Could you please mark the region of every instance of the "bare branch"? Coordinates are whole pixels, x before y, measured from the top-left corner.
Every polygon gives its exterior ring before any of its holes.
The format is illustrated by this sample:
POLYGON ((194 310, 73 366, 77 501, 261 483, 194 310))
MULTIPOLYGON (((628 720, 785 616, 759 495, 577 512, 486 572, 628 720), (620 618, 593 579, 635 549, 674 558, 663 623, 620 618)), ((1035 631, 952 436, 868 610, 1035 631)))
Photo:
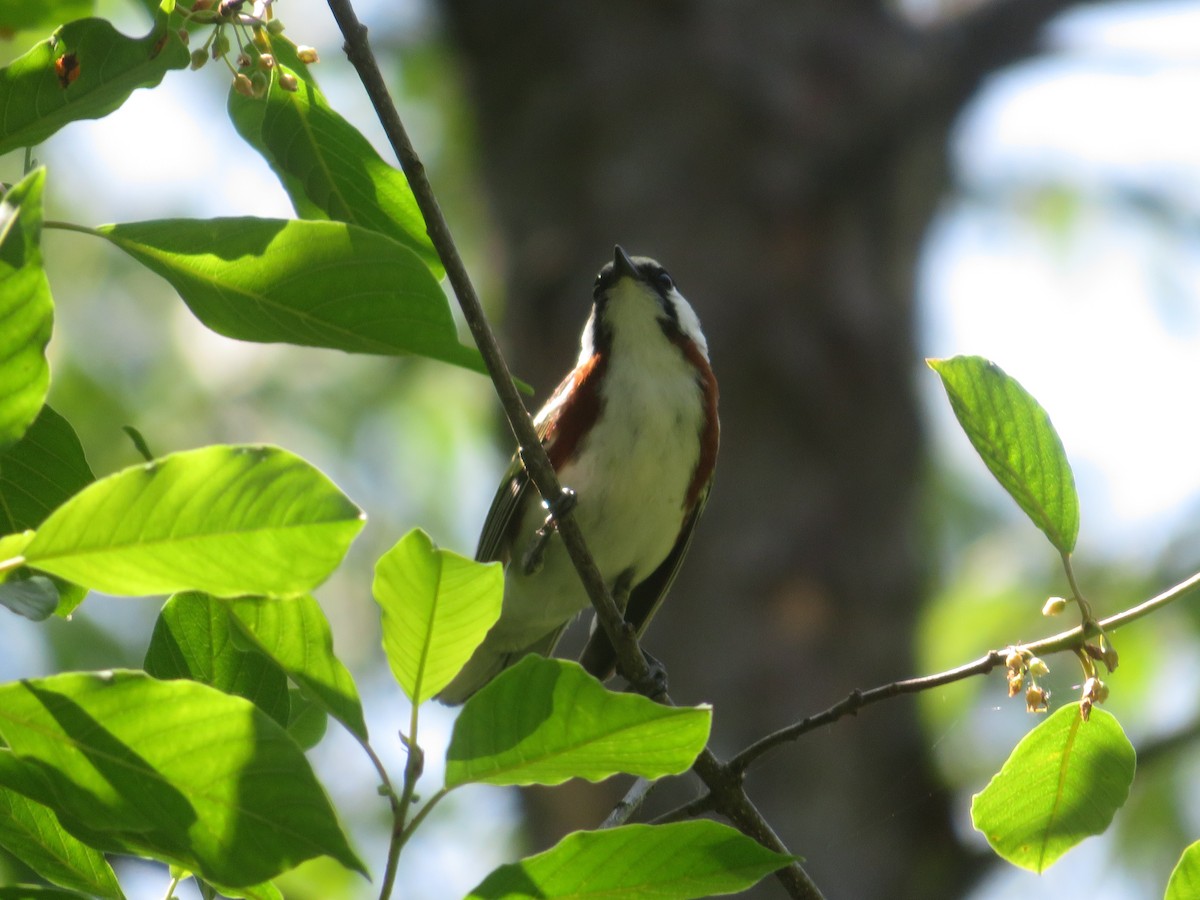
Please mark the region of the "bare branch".
MULTIPOLYGON (((855 714, 864 707, 896 695, 916 693, 987 673, 1004 663, 1009 651, 1005 649, 993 649, 977 660, 940 673, 894 682, 864 691, 856 690, 832 707, 764 737, 738 753, 727 765, 731 773, 742 776, 750 765, 776 747, 795 740, 807 732, 832 723, 845 716, 855 714)), ((1104 633, 1111 632, 1165 606, 1200 585, 1200 572, 1145 602, 1096 623, 1104 633)), ((1085 625, 1019 647, 1036 656, 1045 656, 1053 653, 1081 650, 1085 641, 1085 625)))

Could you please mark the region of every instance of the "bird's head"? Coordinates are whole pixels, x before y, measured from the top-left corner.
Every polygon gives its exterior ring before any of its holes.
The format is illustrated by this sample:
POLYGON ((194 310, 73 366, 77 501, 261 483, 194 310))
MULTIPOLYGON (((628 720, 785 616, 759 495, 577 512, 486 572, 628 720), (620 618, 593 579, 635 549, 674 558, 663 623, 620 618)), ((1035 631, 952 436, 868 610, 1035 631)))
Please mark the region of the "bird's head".
POLYGON ((631 256, 618 244, 614 251, 614 259, 602 268, 596 278, 593 293, 594 305, 582 338, 581 360, 609 350, 615 342, 664 337, 675 343, 689 342, 694 345, 704 359, 708 361, 708 348, 697 315, 677 288, 671 276, 661 264, 647 257, 631 256))

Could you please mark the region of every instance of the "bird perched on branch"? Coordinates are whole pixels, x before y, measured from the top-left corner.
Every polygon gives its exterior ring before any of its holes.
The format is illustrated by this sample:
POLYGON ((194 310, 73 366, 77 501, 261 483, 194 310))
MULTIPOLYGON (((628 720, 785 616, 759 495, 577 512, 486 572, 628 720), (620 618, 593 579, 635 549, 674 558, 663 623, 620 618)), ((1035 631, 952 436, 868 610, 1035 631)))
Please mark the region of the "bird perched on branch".
MULTIPOLYGON (((534 419, 538 434, 561 483, 575 492, 574 514, 598 568, 630 624, 641 635, 674 580, 708 496, 719 444, 718 390, 698 318, 665 269, 651 258, 631 257, 618 245, 612 262, 603 267, 595 280, 592 312, 584 328, 578 361, 534 419)), ((545 508, 516 456, 495 497, 483 527, 476 556, 481 561, 501 560, 507 567, 501 616, 459 675, 438 696, 444 703, 460 704, 507 667, 531 652, 549 656, 572 619, 591 604, 562 542, 548 537, 545 508)), ((612 674, 616 652, 602 629, 595 626, 580 661, 588 671, 602 679, 612 674)))

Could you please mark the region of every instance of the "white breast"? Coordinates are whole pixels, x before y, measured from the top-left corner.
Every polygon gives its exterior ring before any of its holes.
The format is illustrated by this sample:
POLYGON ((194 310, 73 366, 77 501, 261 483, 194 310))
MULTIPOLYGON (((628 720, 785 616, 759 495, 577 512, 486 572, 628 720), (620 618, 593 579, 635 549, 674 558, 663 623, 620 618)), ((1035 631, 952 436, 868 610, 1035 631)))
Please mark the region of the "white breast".
MULTIPOLYGON (((643 286, 628 280, 620 284, 608 300, 607 319, 614 335, 605 376, 600 419, 581 444, 575 458, 559 471, 560 482, 576 491, 579 500, 575 515, 600 570, 610 586, 627 570, 632 574, 632 585, 645 578, 666 558, 681 531, 687 494, 699 457, 705 410, 702 388, 695 370, 678 346, 667 340, 657 319, 659 301, 643 286)), ((560 541, 550 541, 541 571, 526 577, 515 564, 508 569, 504 630, 511 630, 514 644, 554 627, 590 604, 560 541)), ((516 548, 525 547, 545 512, 536 508, 526 518, 516 548)))

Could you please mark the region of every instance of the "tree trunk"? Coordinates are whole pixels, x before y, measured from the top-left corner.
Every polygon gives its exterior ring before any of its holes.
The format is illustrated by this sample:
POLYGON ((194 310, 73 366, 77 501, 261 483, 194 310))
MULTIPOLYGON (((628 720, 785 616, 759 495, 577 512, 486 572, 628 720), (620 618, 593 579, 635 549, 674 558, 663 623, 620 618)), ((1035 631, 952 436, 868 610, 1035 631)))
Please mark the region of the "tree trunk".
MULTIPOLYGON (((919 517, 923 445, 913 384, 924 368, 914 349, 913 274, 924 230, 946 186, 945 133, 952 118, 988 71, 1027 50, 1041 22, 1064 3, 1000 1, 936 30, 917 31, 890 17, 880 2, 781 0, 545 3, 448 0, 442 6, 469 75, 487 176, 508 257, 508 304, 503 325, 516 370, 545 394, 573 361, 594 275, 615 243, 663 262, 702 318, 721 390, 722 444, 713 494, 688 559, 645 643, 670 672, 676 702, 714 704, 714 750, 726 757, 760 736, 864 688, 914 674, 911 638, 924 583, 919 517)), ((750 795, 828 897, 957 897, 979 865, 954 839, 945 794, 933 776, 910 701, 885 703, 776 752, 748 775, 750 795)), ((597 825, 620 788, 529 792, 531 844, 542 849, 571 828, 597 825)), ((690 798, 689 782, 665 790, 660 807, 690 798)), ((780 895, 769 880, 759 892, 780 895)))

